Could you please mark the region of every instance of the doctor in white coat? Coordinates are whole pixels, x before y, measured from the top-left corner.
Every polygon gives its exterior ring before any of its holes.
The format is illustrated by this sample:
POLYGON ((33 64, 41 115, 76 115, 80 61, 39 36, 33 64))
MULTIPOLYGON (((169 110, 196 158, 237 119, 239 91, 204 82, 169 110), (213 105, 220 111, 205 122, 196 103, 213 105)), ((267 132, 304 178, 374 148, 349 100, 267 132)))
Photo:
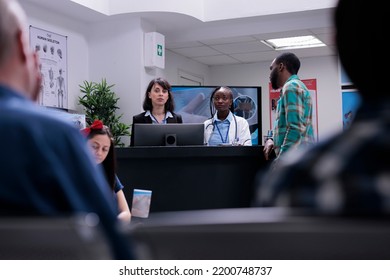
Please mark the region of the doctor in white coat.
POLYGON ((211 95, 210 102, 213 105, 212 110, 213 117, 205 121, 204 124, 205 129, 204 138, 206 145, 211 146, 236 146, 240 145, 245 146, 251 146, 252 144, 250 131, 248 121, 242 117, 234 115, 231 110, 233 103, 233 95, 232 90, 228 87, 222 86, 216 88, 211 95))

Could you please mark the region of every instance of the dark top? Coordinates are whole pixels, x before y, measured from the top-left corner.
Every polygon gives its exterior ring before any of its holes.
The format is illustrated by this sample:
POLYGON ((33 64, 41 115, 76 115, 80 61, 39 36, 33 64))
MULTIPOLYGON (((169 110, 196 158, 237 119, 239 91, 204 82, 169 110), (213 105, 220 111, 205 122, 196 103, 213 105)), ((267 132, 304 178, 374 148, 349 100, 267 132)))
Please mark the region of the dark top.
POLYGON ((3 149, 0 159, 0 215, 41 215, 56 216, 70 215, 82 212, 93 212, 98 215, 102 226, 113 249, 114 258, 121 259, 133 258, 124 236, 117 231, 118 222, 115 201, 101 169, 97 166, 87 146, 87 142, 78 129, 48 110, 41 107, 9 88, 0 85, 0 125, 2 134, 0 142, 3 149))
POLYGON ((359 215, 390 213, 390 197, 389 193, 390 179, 390 163, 389 159, 390 151, 390 98, 383 98, 376 104, 371 104, 367 101, 364 101, 349 129, 340 134, 331 137, 320 142, 309 149, 286 154, 286 158, 280 158, 278 166, 269 173, 262 176, 257 198, 258 206, 281 206, 306 207, 321 212, 327 213, 359 215))
MULTIPOLYGON (((133 124, 138 123, 148 123, 152 124, 152 118, 149 116, 145 116, 146 112, 144 112, 137 115, 133 116, 133 124)), ((183 123, 182 116, 178 114, 171 112, 171 113, 173 117, 168 117, 167 119, 167 123, 183 123)), ((132 125, 131 139, 130 146, 134 146, 134 126, 132 125)))

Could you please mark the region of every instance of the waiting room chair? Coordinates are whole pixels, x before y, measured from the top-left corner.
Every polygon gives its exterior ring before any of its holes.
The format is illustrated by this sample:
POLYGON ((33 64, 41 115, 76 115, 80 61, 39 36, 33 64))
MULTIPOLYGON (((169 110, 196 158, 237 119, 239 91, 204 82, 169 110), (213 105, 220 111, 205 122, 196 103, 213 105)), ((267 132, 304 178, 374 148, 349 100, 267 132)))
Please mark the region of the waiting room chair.
POLYGON ((134 244, 138 256, 143 259, 198 260, 337 260, 341 259, 350 260, 367 260, 390 259, 390 217, 369 217, 371 218, 317 216, 281 208, 237 208, 235 209, 223 209, 152 213, 149 218, 135 223, 127 234, 134 244))
POLYGON ((100 229, 98 218, 93 212, 65 217, 24 216, 20 217, 0 217, 0 259, 5 260, 71 260, 84 259, 88 260, 97 259, 112 259, 111 253, 104 236, 100 229))

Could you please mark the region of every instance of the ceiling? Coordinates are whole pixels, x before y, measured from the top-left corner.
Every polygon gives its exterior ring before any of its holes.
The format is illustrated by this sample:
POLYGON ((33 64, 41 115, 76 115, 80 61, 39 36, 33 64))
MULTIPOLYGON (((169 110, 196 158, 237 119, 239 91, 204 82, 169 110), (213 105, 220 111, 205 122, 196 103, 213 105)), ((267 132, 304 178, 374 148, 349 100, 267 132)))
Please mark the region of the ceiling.
POLYGON ((90 24, 95 22, 128 17, 138 17, 156 27, 155 31, 165 35, 165 46, 167 50, 186 57, 192 60, 211 66, 261 62, 270 62, 280 53, 261 43, 261 40, 302 35, 314 35, 328 46, 305 49, 298 49, 292 50, 299 58, 326 56, 332 56, 336 55, 334 43, 334 32, 332 20, 334 8, 326 8, 310 10, 289 12, 284 11, 276 14, 210 21, 206 22, 184 14, 168 12, 139 12, 108 16, 67 0, 20 0, 22 5, 32 3, 36 7, 49 10, 84 23, 90 24))

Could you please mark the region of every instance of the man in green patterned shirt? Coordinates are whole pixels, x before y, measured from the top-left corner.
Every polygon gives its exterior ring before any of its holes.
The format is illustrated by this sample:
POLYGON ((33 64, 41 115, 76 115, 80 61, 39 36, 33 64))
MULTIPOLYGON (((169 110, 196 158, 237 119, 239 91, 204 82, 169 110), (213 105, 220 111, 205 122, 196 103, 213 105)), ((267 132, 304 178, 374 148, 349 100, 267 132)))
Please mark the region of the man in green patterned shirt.
POLYGON ((275 58, 270 66, 270 80, 272 88, 276 90, 281 88, 276 110, 276 117, 273 129, 273 138, 269 138, 264 145, 264 154, 267 161, 273 149, 278 159, 281 155, 290 149, 315 142, 312 121, 312 113, 313 109, 312 99, 309 91, 303 82, 299 78, 297 74, 300 68, 300 61, 295 54, 287 52, 281 54, 275 58))

